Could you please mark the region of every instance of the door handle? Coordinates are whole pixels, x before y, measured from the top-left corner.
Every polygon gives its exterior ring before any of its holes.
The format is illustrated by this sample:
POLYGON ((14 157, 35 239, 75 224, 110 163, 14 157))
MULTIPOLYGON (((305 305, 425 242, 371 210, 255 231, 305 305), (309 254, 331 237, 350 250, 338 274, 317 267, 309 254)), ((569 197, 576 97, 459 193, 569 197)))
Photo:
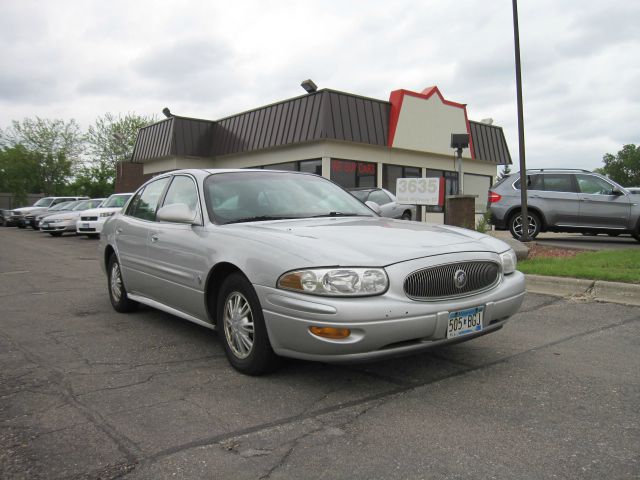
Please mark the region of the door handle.
POLYGON ((156 242, 157 242, 159 238, 158 234, 155 234, 151 235, 151 242, 155 243, 156 242))
POLYGON ((122 233, 122 229, 121 227, 117 227, 115 230, 115 233, 118 234, 122 233))

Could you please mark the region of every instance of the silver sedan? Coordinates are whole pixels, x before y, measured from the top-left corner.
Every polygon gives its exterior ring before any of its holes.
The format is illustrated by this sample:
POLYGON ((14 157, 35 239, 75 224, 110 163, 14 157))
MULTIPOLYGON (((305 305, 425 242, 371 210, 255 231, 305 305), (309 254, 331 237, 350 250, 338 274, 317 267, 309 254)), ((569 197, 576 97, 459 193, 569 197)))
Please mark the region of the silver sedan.
POLYGON ((101 264, 107 276, 109 297, 116 312, 129 312, 141 303, 219 331, 229 362, 242 373, 257 375, 273 369, 281 356, 329 362, 364 361, 421 351, 439 345, 466 340, 499 330, 520 307, 525 293, 524 276, 516 270, 516 255, 508 245, 492 237, 459 228, 382 218, 332 182, 308 173, 259 170, 179 170, 148 180, 132 197, 122 211, 106 221, 100 243, 101 264))

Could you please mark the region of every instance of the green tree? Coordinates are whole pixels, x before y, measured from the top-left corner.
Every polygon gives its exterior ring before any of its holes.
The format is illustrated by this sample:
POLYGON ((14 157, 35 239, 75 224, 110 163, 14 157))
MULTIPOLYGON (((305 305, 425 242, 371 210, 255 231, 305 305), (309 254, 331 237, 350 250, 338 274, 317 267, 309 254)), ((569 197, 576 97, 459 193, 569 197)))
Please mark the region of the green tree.
POLYGON ((138 130, 154 122, 156 118, 138 115, 134 113, 129 113, 124 116, 108 113, 96 119, 94 125, 90 126, 85 138, 90 159, 82 173, 86 175, 94 175, 97 182, 101 184, 108 180, 111 184, 112 191, 116 175, 116 169, 118 162, 126 161, 131 158, 137 136, 138 130))
POLYGON ((36 180, 32 173, 38 169, 38 160, 36 156, 20 145, 4 149, 0 147, 0 191, 13 193, 18 204, 25 204, 27 194, 39 190, 34 183, 36 180))
POLYGON ((75 120, 66 121, 59 119, 44 119, 37 117, 35 119, 25 118, 22 122, 12 121, 12 127, 0 134, 0 141, 5 147, 12 148, 20 146, 28 152, 30 157, 36 161, 34 167, 29 173, 33 180, 33 188, 39 190, 48 195, 61 193, 77 167, 83 150, 83 137, 79 127, 75 120))
POLYGON ((607 176, 616 182, 623 186, 640 186, 640 147, 633 144, 623 145, 623 148, 615 155, 608 153, 603 156, 604 167, 595 170, 598 172, 607 176))

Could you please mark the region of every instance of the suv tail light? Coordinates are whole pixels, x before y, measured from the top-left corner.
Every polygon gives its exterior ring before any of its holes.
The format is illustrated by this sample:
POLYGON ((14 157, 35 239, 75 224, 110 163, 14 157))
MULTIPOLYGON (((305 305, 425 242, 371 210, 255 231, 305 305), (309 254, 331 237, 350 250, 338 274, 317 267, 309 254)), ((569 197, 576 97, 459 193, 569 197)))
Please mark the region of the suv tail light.
POLYGON ((489 191, 488 196, 488 202, 489 204, 494 203, 496 203, 502 199, 501 195, 491 191, 489 191))

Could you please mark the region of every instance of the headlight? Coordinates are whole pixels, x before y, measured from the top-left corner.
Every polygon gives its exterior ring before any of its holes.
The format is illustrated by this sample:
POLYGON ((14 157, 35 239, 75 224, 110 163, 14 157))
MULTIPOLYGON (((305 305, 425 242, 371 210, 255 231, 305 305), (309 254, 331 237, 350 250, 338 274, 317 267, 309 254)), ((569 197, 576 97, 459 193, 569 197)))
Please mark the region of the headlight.
POLYGON ((99 217, 109 217, 113 215, 114 215, 115 212, 104 212, 99 214, 99 217))
POLYGON ((506 275, 513 273, 516 269, 517 263, 517 258, 514 250, 511 249, 499 255, 500 257, 503 270, 503 274, 506 275))
POLYGON ((388 289, 388 278, 384 269, 374 268, 323 268, 321 269, 311 269, 289 272, 281 276, 277 283, 278 288, 316 295, 331 296, 365 296, 380 295, 388 289))

